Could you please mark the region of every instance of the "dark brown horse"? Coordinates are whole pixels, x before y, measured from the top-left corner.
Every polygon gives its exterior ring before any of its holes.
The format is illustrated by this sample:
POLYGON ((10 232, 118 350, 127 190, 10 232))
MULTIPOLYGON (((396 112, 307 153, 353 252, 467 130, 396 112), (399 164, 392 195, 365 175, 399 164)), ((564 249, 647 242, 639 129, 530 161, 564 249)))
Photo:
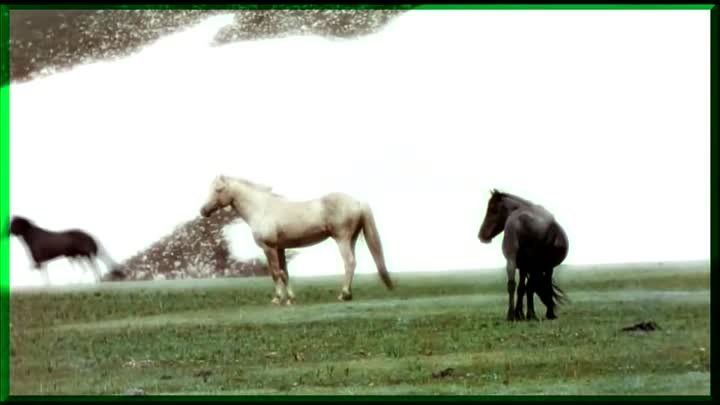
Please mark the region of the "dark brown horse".
POLYGON ((484 220, 478 235, 481 242, 488 243, 496 236, 504 232, 502 251, 506 260, 507 280, 507 288, 509 300, 507 319, 511 321, 524 319, 523 312, 523 296, 527 293, 527 319, 537 319, 534 309, 533 294, 537 293, 547 310, 546 315, 547 319, 556 319, 555 306, 565 300, 565 294, 552 280, 554 268, 562 263, 567 256, 569 245, 567 235, 551 213, 541 206, 514 195, 492 190, 484 220), (517 303, 513 308, 516 285, 515 274, 517 269, 520 274, 520 283, 518 287, 517 303))
MULTIPOLYGON (((99 259, 103 261, 114 276, 122 277, 124 273, 119 265, 115 263, 96 240, 86 232, 78 229, 69 230, 58 232, 46 230, 35 225, 32 221, 16 215, 11 221, 8 234, 17 236, 22 239, 30 254, 37 270, 44 270, 44 264, 49 261, 63 256, 72 262, 76 260, 90 265, 96 277, 96 281, 100 281, 101 273, 94 259, 99 259)), ((47 273, 42 271, 47 284, 47 273)))

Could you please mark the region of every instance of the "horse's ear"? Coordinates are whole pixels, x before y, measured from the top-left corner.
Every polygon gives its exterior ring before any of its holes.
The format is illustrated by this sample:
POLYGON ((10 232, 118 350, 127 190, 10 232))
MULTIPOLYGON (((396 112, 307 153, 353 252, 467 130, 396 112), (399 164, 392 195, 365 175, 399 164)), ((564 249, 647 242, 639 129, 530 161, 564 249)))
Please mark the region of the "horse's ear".
POLYGON ((221 174, 217 177, 215 182, 214 183, 214 188, 216 192, 222 191, 224 189, 225 185, 225 176, 221 174))

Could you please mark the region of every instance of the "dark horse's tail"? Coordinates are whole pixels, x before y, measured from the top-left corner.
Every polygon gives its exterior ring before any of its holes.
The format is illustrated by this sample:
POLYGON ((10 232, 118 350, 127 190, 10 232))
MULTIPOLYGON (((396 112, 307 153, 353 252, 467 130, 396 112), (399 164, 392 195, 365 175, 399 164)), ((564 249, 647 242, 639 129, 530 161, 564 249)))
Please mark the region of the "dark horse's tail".
POLYGON ((563 304, 567 302, 568 300, 566 293, 550 278, 550 284, 551 298, 554 305, 563 304))
POLYGON ((557 285, 553 279, 552 270, 551 271, 539 274, 539 277, 535 277, 536 281, 532 281, 533 277, 531 275, 531 282, 533 282, 535 286, 535 291, 545 306, 553 313, 555 308, 559 305, 568 302, 569 300, 566 293, 557 285))
POLYGON ((547 270, 541 274, 539 290, 539 294, 545 294, 541 298, 547 305, 551 305, 553 308, 559 304, 563 304, 569 301, 564 291, 557 285, 553 279, 553 268, 565 260, 568 250, 568 244, 567 237, 564 231, 557 222, 553 221, 547 230, 547 234, 544 243, 547 249, 542 260, 544 266, 547 270))

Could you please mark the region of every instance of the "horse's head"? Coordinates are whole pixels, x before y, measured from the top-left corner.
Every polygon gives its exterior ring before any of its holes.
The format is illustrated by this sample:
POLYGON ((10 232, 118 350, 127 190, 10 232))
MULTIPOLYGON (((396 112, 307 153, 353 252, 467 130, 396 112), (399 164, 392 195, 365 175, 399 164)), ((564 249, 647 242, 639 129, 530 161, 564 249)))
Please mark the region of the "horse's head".
POLYGON ((204 217, 208 217, 216 211, 229 205, 233 202, 233 197, 231 192, 229 189, 227 180, 225 176, 221 175, 216 177, 212 184, 210 194, 208 199, 201 209, 201 215, 204 217))
POLYGON ((508 215, 508 210, 503 203, 503 194, 493 188, 488 204, 484 220, 479 231, 478 236, 479 240, 484 243, 490 243, 492 239, 503 231, 508 215))
POLYGON ((14 216, 11 221, 8 231, 9 235, 23 235, 26 231, 32 227, 32 222, 25 218, 18 216, 14 216))

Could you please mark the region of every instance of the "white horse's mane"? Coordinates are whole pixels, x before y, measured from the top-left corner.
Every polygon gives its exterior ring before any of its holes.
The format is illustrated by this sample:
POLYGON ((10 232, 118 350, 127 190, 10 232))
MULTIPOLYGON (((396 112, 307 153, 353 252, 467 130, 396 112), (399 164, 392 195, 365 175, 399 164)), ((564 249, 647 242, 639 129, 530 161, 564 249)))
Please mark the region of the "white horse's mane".
POLYGON ((243 178, 221 175, 220 178, 225 181, 236 182, 250 187, 258 191, 266 192, 276 196, 280 196, 280 195, 272 191, 272 187, 270 186, 254 182, 243 178))

